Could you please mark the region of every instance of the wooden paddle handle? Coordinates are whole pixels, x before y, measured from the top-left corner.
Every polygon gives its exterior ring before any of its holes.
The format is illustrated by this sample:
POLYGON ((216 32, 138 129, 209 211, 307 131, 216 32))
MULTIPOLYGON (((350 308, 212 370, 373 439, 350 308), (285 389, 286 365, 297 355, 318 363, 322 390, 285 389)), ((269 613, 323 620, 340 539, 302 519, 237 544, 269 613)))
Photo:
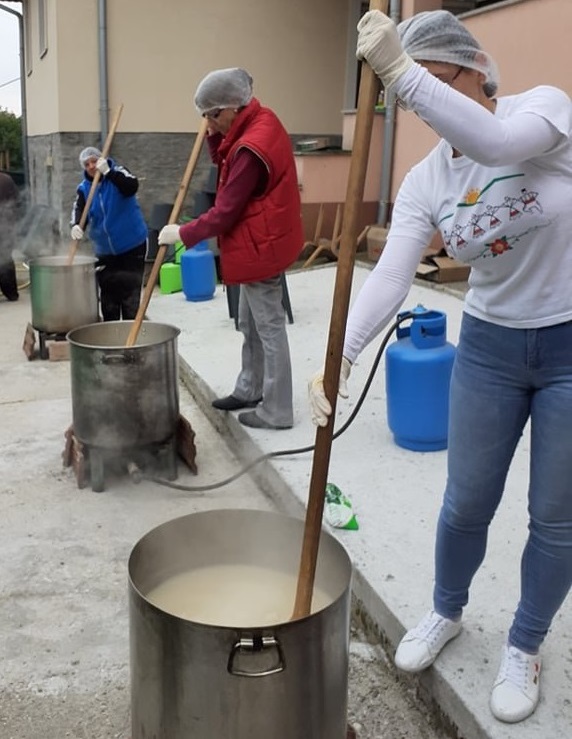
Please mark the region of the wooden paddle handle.
MULTIPOLYGON (((317 428, 300 565, 294 609, 292 619, 298 619, 310 615, 322 521, 335 415, 345 330, 350 299, 353 270, 358 233, 360 209, 363 199, 375 105, 379 88, 379 82, 373 70, 364 61, 361 71, 354 137, 348 182, 330 325, 324 373, 324 390, 333 410, 326 426, 317 428)), ((369 8, 387 13, 388 0, 371 0, 369 8)))
MULTIPOLYGON (((89 210, 95 194, 97 186, 101 177, 99 170, 96 170, 85 205, 84 206, 79 224, 78 224, 83 231, 87 221, 89 210)), ((123 103, 121 103, 116 112, 110 129, 106 138, 102 152, 102 157, 107 159, 109 155, 114 135, 118 126, 123 109, 123 103)), ((78 241, 72 240, 70 245, 67 264, 72 265, 78 246, 78 241)))
MULTIPOLYGON (((159 275, 159 271, 167 251, 167 245, 159 245, 152 269, 148 278, 139 308, 127 339, 126 346, 131 348, 135 343, 159 275)), ((206 133, 208 120, 204 119, 199 130, 182 180, 168 222, 172 224, 177 222, 185 199, 192 176, 196 167, 206 133)))

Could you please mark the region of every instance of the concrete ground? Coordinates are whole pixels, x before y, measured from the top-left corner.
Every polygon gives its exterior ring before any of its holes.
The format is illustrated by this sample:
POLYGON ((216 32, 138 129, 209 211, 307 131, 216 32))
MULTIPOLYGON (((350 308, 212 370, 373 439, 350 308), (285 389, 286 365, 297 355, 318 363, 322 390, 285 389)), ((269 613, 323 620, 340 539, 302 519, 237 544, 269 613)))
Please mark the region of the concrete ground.
MULTIPOLYGON (((387 426, 383 361, 364 405, 353 425, 334 443, 328 477, 352 500, 360 526, 359 531, 335 531, 354 562, 354 593, 372 633, 392 654, 404 631, 414 625, 431 604, 434 534, 446 472, 446 452, 418 453, 397 447, 387 426)), ((430 701, 462 739, 525 739, 572 736, 571 676, 572 672, 572 611, 569 598, 557 616, 543 649, 542 697, 536 713, 525 722, 510 726, 494 720, 488 708, 489 692, 498 669, 500 653, 518 601, 520 556, 527 533, 526 493, 528 482, 529 434, 525 433, 518 447, 508 479, 505 495, 490 531, 487 557, 474 581, 461 635, 443 651, 435 666, 416 678, 400 675, 405 684, 430 701)), ((289 431, 246 430, 233 415, 211 409, 211 398, 231 392, 239 366, 241 338, 228 316, 226 298, 220 286, 211 302, 188 303, 182 293, 154 296, 148 312, 152 320, 180 326, 179 351, 184 378, 200 407, 210 417, 244 461, 272 451, 295 449, 313 443, 315 436, 307 405, 307 381, 324 362, 336 266, 332 265, 288 274, 288 282, 295 322, 288 327, 294 374, 295 426, 289 431)), ((311 454, 283 456, 253 469, 260 486, 292 515, 303 515, 312 463, 311 454)), ((416 281, 403 307, 408 310, 419 303, 447 314, 449 340, 456 344, 462 312, 461 293, 416 281)), ((348 416, 362 389, 382 337, 363 352, 350 380, 350 401, 338 401, 337 426, 348 416)), ((355 265, 353 295, 369 273, 363 265, 355 265)))
MULTIPOLYGON (((187 513, 212 508, 296 509, 301 514, 301 505, 270 464, 261 469, 273 483, 261 486, 247 476, 210 493, 192 494, 144 482, 136 487, 126 475, 109 479, 105 493, 93 493, 89 487, 79 490, 71 469, 62 467, 64 432, 71 422, 70 363, 27 359, 22 350, 25 327, 31 316, 28 289, 15 304, 0 298, 0 557, 0 738, 5 739, 129 739, 129 629, 127 607, 127 562, 131 549, 143 534, 162 522, 187 513)), ((447 735, 437 718, 419 701, 416 684, 400 682, 381 644, 359 629, 358 620, 352 632, 349 684, 349 719, 357 728, 358 739, 441 739, 447 735)), ((217 359, 216 343, 227 366, 214 385, 218 391, 229 386, 238 360, 239 338, 225 314, 225 298, 219 293, 216 299, 202 306, 188 304, 178 295, 152 298, 152 317, 186 326, 180 344, 188 381, 193 367, 202 368, 196 357, 217 359)), ((180 464, 178 483, 189 485, 210 484, 239 470, 245 458, 256 454, 261 441, 257 433, 250 435, 225 414, 212 414, 213 425, 184 385, 180 386, 181 410, 196 430, 198 476, 194 476, 180 464)), ((298 289, 293 290, 296 318, 291 335, 304 326, 310 331, 316 314, 315 308, 304 317, 298 289)), ((191 382, 191 388, 206 409, 213 390, 206 390, 212 371, 204 373, 205 382, 191 382)), ((297 400, 298 424, 308 436, 311 430, 302 419, 305 409, 300 395, 297 400)), ((297 369, 297 392, 313 361, 297 369)), ((294 439, 290 433, 268 439, 272 445, 294 439)), ((301 497, 307 484, 304 472, 297 492, 301 497)), ((369 529, 360 505, 359 510, 363 531, 369 529)), ((322 279, 321 272, 314 272, 311 279, 322 279)), ((307 471, 309 459, 300 460, 307 471)))

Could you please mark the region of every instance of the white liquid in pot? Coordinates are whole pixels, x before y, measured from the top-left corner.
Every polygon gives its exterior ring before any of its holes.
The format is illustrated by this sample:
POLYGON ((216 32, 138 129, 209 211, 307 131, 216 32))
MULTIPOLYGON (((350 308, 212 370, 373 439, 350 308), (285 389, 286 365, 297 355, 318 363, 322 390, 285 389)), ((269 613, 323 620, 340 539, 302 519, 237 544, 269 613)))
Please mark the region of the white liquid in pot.
MULTIPOLYGON (((190 621, 217 626, 242 627, 256 627, 286 622, 291 619, 294 606, 297 582, 297 575, 257 566, 243 565, 216 565, 183 572, 166 580, 146 595, 147 600, 164 611, 190 621)), ((331 603, 333 599, 321 589, 313 588, 312 613, 319 611, 331 603)))

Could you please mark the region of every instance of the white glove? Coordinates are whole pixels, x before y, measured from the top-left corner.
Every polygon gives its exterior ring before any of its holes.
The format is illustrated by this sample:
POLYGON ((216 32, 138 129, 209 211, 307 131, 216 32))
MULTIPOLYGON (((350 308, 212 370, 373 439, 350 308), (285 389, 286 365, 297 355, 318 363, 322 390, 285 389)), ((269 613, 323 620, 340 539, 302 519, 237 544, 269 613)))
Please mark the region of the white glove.
POLYGON ((379 10, 373 10, 365 13, 357 25, 358 35, 356 54, 358 59, 365 59, 376 74, 382 81, 385 88, 392 86, 415 63, 403 50, 395 23, 387 16, 379 10))
MULTIPOLYGON (((332 407, 325 394, 323 382, 324 378, 324 371, 320 370, 308 383, 308 390, 309 400, 312 417, 312 421, 315 425, 323 427, 327 425, 328 419, 332 412, 332 407)), ((338 391, 339 396, 345 399, 349 397, 347 385, 351 370, 351 363, 346 357, 342 357, 338 391)))
POLYGON ((78 241, 82 240, 84 236, 84 232, 82 228, 77 224, 72 227, 71 232, 71 238, 76 241, 78 241))
POLYGON ((159 245, 169 245, 174 244, 180 240, 180 227, 175 224, 171 224, 163 227, 159 234, 158 239, 159 245))
POLYGON ((96 163, 96 167, 103 177, 108 174, 110 170, 110 167, 106 158, 102 157, 99 157, 96 163))

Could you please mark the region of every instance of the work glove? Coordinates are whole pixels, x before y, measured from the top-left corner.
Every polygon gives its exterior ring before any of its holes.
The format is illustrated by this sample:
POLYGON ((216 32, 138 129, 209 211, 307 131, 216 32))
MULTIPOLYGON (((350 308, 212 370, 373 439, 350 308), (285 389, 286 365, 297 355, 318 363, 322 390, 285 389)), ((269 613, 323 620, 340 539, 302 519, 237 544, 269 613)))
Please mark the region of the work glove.
POLYGON ((108 174, 110 170, 110 167, 106 158, 102 157, 99 157, 96 163, 96 167, 103 177, 108 174))
POLYGON ((77 224, 71 228, 71 238, 76 241, 81 241, 84 237, 84 232, 82 228, 77 224))
MULTIPOLYGON (((312 421, 315 425, 323 427, 327 425, 328 419, 332 412, 332 408, 330 403, 325 394, 323 382, 324 378, 324 371, 323 369, 311 378, 308 384, 308 389, 309 401, 312 417, 312 421)), ((351 363, 346 357, 342 357, 338 391, 338 395, 345 399, 349 397, 347 385, 351 370, 351 363)))
POLYGON ((415 62, 403 50, 395 23, 386 15, 377 9, 365 13, 357 25, 358 37, 356 55, 359 60, 365 59, 376 74, 381 80, 386 89, 394 85, 397 81, 415 62))
POLYGON ((175 242, 181 241, 180 234, 180 227, 176 224, 171 224, 163 227, 158 236, 158 241, 159 245, 169 245, 177 243, 175 242))

